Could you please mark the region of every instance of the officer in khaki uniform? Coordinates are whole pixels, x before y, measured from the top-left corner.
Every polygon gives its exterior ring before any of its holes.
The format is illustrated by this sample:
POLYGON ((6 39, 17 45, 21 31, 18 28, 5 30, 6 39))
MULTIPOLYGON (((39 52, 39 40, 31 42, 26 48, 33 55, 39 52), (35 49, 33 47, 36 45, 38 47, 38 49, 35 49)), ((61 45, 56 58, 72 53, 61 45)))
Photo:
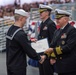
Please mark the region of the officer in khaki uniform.
POLYGON ((56 66, 56 69, 55 69, 58 74, 59 75, 76 75, 76 29, 72 26, 70 25, 68 21, 69 21, 69 16, 72 15, 68 12, 63 10, 56 9, 56 20, 57 24, 61 27, 59 29, 55 31, 54 36, 49 49, 48 49, 44 52, 49 55, 47 56, 51 55, 50 64, 51 62, 51 64, 56 66))
MULTIPOLYGON (((38 40, 46 38, 48 39, 49 46, 51 42, 53 37, 54 31, 56 30, 56 26, 54 22, 50 19, 50 14, 52 10, 53 9, 49 6, 47 5, 43 5, 41 4, 40 3, 39 8, 40 17, 42 21, 40 25, 40 32, 38 36, 38 40)), ((39 67, 40 75, 53 75, 53 69, 51 64, 50 66, 49 58, 47 58, 44 62, 43 64, 39 64, 39 67)), ((43 55, 43 51, 42 53, 39 54, 42 55, 43 55)))

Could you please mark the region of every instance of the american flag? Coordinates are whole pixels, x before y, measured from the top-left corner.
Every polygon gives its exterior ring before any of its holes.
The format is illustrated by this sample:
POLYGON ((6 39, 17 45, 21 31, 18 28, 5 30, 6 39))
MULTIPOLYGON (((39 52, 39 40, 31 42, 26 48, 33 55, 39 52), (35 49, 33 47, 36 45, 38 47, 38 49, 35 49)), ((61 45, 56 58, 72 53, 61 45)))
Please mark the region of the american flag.
POLYGON ((32 38, 37 38, 39 31, 40 22, 39 21, 35 22, 32 21, 30 25, 29 24, 28 32, 28 36, 30 36, 30 40, 32 38))

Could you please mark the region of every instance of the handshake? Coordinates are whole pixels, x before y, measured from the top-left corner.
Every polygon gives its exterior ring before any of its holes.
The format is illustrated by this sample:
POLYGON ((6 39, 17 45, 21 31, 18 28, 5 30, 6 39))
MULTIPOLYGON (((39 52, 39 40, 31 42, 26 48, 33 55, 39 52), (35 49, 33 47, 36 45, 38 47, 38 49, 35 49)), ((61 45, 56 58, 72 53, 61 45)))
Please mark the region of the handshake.
MULTIPOLYGON (((52 53, 53 52, 53 48, 49 48, 43 52, 45 53, 43 54, 47 54, 48 55, 52 53)), ((46 57, 46 55, 41 55, 40 57, 42 58, 39 60, 39 64, 40 62, 41 64, 45 61, 46 57)), ((36 42, 38 40, 36 39, 31 39, 32 42, 36 42)), ((52 59, 51 61, 53 61, 52 59)))
MULTIPOLYGON (((41 58, 39 61, 40 65, 41 64, 45 61, 46 57, 46 55, 42 55, 40 56, 41 58)), ((53 48, 48 48, 50 49, 44 50, 46 51, 43 53, 48 54, 50 53, 50 55, 53 51, 53 48)))
POLYGON ((46 57, 46 55, 42 55, 40 56, 41 58, 39 61, 40 65, 41 64, 45 61, 46 57))

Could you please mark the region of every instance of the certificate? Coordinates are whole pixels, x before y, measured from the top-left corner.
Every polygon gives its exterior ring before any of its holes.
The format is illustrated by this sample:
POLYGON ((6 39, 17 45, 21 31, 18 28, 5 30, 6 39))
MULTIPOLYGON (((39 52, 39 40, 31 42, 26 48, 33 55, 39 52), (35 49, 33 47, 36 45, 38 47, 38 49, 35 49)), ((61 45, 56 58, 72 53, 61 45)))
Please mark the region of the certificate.
POLYGON ((35 44, 34 42, 30 44, 32 45, 31 46, 35 49, 37 53, 43 52, 47 49, 49 48, 48 42, 46 37, 45 39, 38 40, 35 44))

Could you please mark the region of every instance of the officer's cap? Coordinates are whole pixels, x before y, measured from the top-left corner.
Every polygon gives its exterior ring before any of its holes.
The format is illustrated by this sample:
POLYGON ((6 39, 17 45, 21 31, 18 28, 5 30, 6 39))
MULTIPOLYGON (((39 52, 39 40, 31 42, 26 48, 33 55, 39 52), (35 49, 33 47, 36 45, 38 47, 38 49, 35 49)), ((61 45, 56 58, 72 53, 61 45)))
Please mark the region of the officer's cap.
POLYGON ((40 13, 44 11, 50 11, 48 12, 52 11, 52 7, 48 6, 50 5, 45 5, 41 4, 39 6, 39 11, 40 13))
POLYGON ((56 18, 57 19, 58 19, 62 17, 67 16, 67 17, 71 16, 71 13, 68 12, 64 10, 56 9, 55 8, 56 18))
POLYGON ((28 12, 24 11, 23 9, 15 9, 15 14, 19 14, 19 15, 28 17, 29 15, 28 16, 28 12))

